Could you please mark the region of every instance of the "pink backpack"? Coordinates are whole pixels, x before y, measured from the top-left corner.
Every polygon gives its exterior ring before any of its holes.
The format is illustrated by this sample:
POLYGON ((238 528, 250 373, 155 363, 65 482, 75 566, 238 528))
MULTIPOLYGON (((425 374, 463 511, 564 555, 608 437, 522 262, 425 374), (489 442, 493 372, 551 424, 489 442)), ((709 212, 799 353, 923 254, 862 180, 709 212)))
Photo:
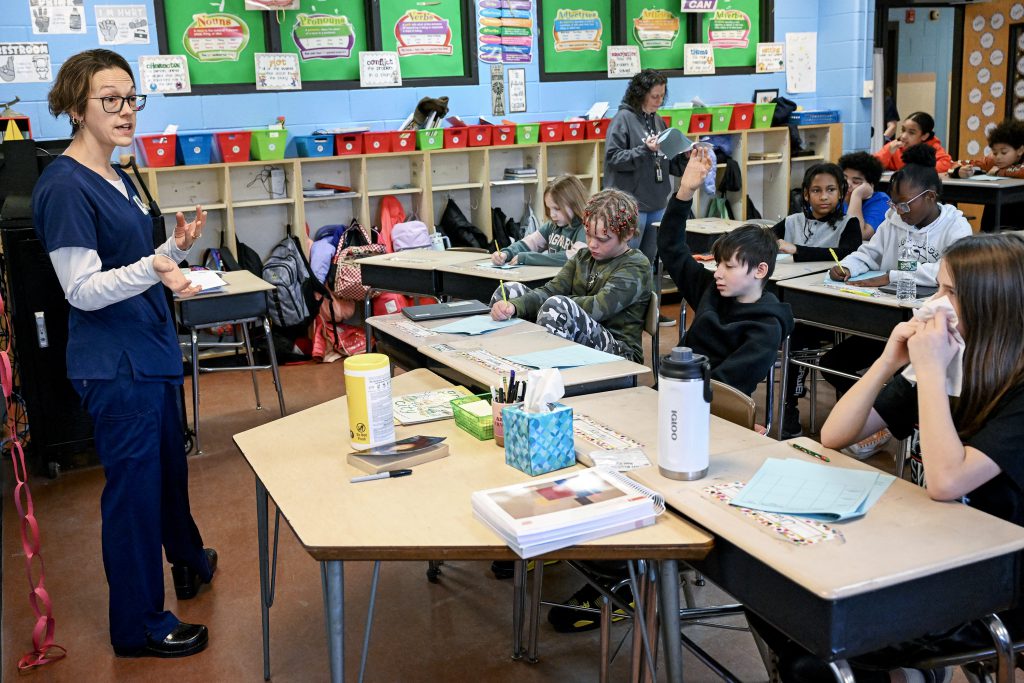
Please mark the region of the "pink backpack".
POLYGON ((396 224, 392 227, 391 236, 392 244, 394 251, 399 251, 407 249, 422 248, 430 248, 432 244, 427 227, 424 222, 417 220, 413 220, 396 224))

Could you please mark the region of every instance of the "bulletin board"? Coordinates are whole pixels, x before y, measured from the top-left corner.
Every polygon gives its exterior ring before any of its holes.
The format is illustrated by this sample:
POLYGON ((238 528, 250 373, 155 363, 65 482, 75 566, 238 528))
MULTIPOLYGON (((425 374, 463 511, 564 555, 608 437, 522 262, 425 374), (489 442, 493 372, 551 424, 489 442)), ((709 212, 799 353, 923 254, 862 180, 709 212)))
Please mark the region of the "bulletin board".
POLYGON ((701 25, 702 42, 715 45, 714 56, 716 69, 732 67, 754 67, 756 59, 756 46, 762 35, 762 0, 718 0, 716 11, 702 14, 701 25))
POLYGON ((688 42, 688 23, 686 15, 680 12, 680 0, 626 0, 625 4, 627 33, 626 44, 639 46, 641 68, 651 68, 661 70, 677 70, 683 68, 683 45, 688 42))
POLYGON ((1016 0, 966 6, 963 30, 963 58, 962 63, 958 159, 981 158, 990 152, 986 139, 988 131, 1007 116, 1007 98, 1013 96, 1016 81, 1024 81, 1024 70, 1018 73, 1017 47, 1010 44, 1011 28, 1024 21, 1024 3, 1016 0))
MULTIPOLYGON (((219 6, 206 0, 155 0, 155 10, 161 54, 185 56, 193 89, 202 93, 202 86, 222 86, 247 85, 255 87, 255 53, 271 51, 267 38, 267 12, 244 10, 244 0, 224 0, 219 6)), ((230 91, 220 87, 219 92, 230 91)))
POLYGON ((466 51, 473 52, 476 43, 475 30, 475 17, 471 3, 464 0, 432 0, 426 3, 414 0, 379 0, 379 22, 381 38, 381 50, 398 52, 403 79, 424 78, 466 77, 474 73, 475 54, 471 60, 466 51), (470 39, 464 43, 464 35, 470 39))
POLYGON ((556 2, 550 0, 540 4, 542 40, 540 47, 543 71, 548 74, 607 73, 607 47, 613 42, 613 16, 611 0, 563 0, 556 2))
POLYGON ((298 54, 303 83, 346 80, 359 81, 359 53, 370 49, 368 40, 367 17, 364 4, 347 0, 301 0, 299 9, 284 12, 280 24, 276 27, 281 51, 298 54))

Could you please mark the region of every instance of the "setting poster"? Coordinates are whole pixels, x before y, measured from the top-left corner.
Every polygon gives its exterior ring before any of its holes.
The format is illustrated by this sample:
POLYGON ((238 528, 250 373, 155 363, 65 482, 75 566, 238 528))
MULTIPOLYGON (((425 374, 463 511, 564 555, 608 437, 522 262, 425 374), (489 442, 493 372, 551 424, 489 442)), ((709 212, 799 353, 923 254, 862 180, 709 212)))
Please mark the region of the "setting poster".
POLYGON ((403 78, 411 78, 465 76, 463 36, 463 21, 461 0, 432 0, 426 3, 407 0, 380 0, 380 10, 382 50, 398 52, 403 78))
POLYGON ((703 41, 714 48, 714 60, 717 68, 728 67, 748 67, 756 65, 756 45, 760 38, 760 10, 761 0, 718 0, 715 11, 703 15, 702 24, 703 41))
POLYGON ((607 48, 611 41, 612 20, 610 2, 606 0, 568 0, 563 3, 548 2, 542 6, 543 14, 542 22, 545 71, 549 73, 569 73, 596 72, 607 73, 607 48))
POLYGON ((492 64, 497 63, 520 64, 532 62, 534 27, 533 13, 534 9, 534 0, 478 0, 477 16, 478 20, 478 56, 481 61, 492 64))
POLYGON ((682 47, 687 41, 685 22, 681 17, 679 0, 627 0, 626 5, 628 27, 627 44, 639 46, 641 68, 666 69, 679 69, 683 62, 682 47))
POLYGON ((368 49, 365 30, 366 22, 364 4, 342 0, 301 0, 298 10, 285 12, 279 28, 282 52, 294 53, 298 55, 302 80, 307 81, 357 80, 360 76, 358 54, 368 49))
POLYGON ((223 84, 252 84, 256 83, 255 53, 267 51, 264 30, 264 12, 244 10, 244 0, 223 0, 214 6, 200 0, 176 0, 172 2, 164 1, 167 53, 185 55, 192 85, 223 84))

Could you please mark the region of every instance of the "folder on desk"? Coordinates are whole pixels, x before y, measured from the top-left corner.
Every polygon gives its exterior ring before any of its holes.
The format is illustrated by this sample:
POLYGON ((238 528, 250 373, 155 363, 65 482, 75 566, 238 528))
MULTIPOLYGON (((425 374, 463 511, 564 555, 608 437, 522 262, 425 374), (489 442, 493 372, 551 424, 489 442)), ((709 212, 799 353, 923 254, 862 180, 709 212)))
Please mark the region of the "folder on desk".
POLYGON ((412 320, 419 321, 483 314, 490 312, 490 307, 476 300, 465 300, 459 301, 406 307, 402 309, 403 314, 412 320))
MULTIPOLYGON (((917 298, 926 298, 934 295, 939 288, 936 286, 917 284, 916 289, 917 298)), ((879 291, 890 294, 897 295, 897 285, 894 283, 879 288, 879 291)))
POLYGON ((539 369, 556 368, 570 368, 621 361, 622 357, 578 344, 574 344, 551 349, 531 352, 523 354, 505 356, 506 360, 525 366, 539 369))

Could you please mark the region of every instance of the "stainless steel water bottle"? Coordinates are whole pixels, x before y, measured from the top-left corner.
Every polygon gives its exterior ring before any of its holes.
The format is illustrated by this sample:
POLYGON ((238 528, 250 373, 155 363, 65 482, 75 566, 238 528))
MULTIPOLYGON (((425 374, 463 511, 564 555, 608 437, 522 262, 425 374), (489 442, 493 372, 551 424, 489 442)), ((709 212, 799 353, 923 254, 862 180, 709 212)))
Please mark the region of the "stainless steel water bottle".
POLYGON ((704 477, 708 473, 711 389, 710 378, 710 365, 707 357, 693 352, 689 347, 675 347, 668 356, 663 357, 660 362, 658 391, 659 427, 658 456, 659 470, 663 476, 677 480, 692 480, 704 477))

